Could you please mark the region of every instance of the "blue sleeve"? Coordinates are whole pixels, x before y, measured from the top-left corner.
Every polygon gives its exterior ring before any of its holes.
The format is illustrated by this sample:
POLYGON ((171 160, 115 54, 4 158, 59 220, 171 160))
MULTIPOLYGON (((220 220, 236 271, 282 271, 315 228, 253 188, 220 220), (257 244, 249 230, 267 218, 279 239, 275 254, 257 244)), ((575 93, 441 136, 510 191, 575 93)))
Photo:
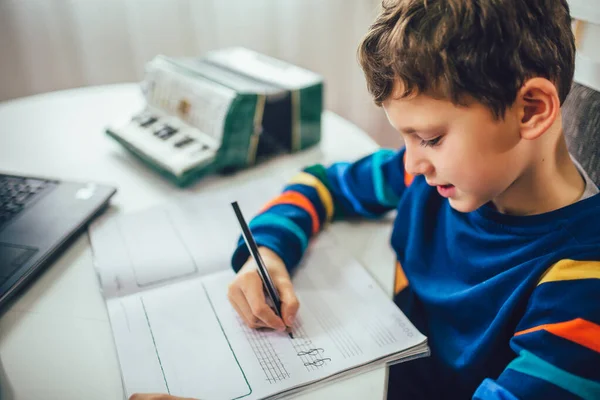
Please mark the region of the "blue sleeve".
POLYGON ((600 288, 600 261, 579 261, 567 259, 559 261, 547 272, 534 291, 530 299, 526 313, 520 322, 510 344, 516 356, 496 379, 485 379, 474 395, 474 399, 600 399, 600 304, 598 295, 600 288))
MULTIPOLYGON (((395 208, 406 187, 413 179, 404 172, 404 149, 397 151, 382 149, 353 163, 338 162, 326 167, 320 164, 310 166, 292 178, 278 197, 269 202, 249 224, 258 245, 270 248, 282 258, 289 270, 298 264, 311 239, 325 226, 334 220, 358 217, 376 218, 395 208)), ((232 258, 232 267, 237 272, 250 256, 241 237, 232 258)))

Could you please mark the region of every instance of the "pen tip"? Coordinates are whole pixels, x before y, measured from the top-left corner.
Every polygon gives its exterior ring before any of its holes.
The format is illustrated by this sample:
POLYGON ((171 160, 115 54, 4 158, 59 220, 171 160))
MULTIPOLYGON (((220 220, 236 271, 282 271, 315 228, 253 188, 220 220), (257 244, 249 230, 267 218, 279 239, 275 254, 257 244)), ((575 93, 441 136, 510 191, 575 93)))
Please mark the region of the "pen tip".
POLYGON ((293 335, 290 331, 288 334, 291 339, 294 339, 293 335))

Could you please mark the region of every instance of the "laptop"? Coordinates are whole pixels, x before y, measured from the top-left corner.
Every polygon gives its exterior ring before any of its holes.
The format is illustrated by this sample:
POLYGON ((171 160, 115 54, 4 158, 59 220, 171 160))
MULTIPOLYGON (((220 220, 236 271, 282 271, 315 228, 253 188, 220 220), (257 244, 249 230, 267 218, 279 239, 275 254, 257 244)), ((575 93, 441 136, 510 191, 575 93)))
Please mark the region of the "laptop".
POLYGON ((50 264, 54 258, 77 234, 84 230, 88 223, 105 209, 116 189, 112 187, 90 183, 78 183, 34 177, 0 174, 0 309, 4 308, 10 298, 39 272, 50 264))

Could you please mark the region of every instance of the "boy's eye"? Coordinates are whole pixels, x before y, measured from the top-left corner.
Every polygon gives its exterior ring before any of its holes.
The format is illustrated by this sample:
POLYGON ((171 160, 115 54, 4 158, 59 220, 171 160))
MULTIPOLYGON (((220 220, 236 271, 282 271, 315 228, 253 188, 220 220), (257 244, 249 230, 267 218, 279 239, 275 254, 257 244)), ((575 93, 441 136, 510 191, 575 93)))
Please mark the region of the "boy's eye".
POLYGON ((424 147, 434 147, 438 145, 439 144, 442 137, 443 136, 439 136, 435 138, 430 140, 421 140, 420 145, 424 147))

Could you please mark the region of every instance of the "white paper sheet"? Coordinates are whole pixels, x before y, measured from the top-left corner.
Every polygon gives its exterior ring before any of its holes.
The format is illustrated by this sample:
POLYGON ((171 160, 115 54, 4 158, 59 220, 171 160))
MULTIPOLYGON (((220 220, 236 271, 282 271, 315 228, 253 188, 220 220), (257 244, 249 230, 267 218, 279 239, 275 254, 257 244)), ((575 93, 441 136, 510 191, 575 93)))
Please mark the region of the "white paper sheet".
POLYGON ((235 276, 228 266, 238 228, 229 204, 220 200, 211 204, 221 204, 221 209, 211 209, 211 220, 199 215, 197 207, 206 209, 210 199, 197 202, 152 209, 134 216, 121 216, 102 220, 91 229, 91 236, 95 259, 108 309, 127 395, 137 392, 162 392, 203 399, 256 399, 276 397, 294 392, 313 382, 357 372, 374 365, 427 353, 426 338, 418 332, 364 269, 356 261, 344 254, 331 237, 324 233, 314 242, 293 278, 295 289, 301 305, 293 330, 293 340, 286 333, 252 330, 246 327, 229 303, 226 293, 228 285, 235 276), (173 260, 161 253, 161 245, 176 250, 173 260), (130 255, 145 247, 149 254, 130 255), (197 245, 190 243, 190 238, 195 238, 197 245), (170 237, 163 240, 161 233, 170 237))

